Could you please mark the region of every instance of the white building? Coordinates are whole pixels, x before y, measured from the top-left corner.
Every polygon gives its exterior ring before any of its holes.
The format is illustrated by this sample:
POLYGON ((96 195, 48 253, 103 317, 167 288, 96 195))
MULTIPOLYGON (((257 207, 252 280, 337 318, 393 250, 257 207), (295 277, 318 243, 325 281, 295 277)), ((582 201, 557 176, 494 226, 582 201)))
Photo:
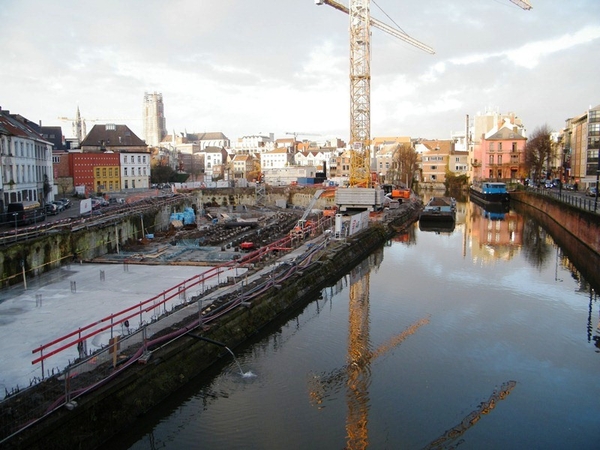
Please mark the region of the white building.
POLYGON ((214 178, 219 177, 223 175, 224 167, 227 163, 228 153, 222 148, 212 147, 208 147, 204 149, 204 155, 205 174, 214 178))
POLYGON ((294 155, 291 151, 286 148, 278 148, 265 153, 260 154, 261 163, 261 167, 263 171, 270 169, 278 169, 294 165, 294 155))
POLYGON ((40 135, 41 131, 38 125, 19 115, 0 109, 0 154, 1 162, 0 179, 1 195, 0 200, 2 212, 8 203, 26 201, 37 201, 43 204, 47 201, 53 200, 52 188, 53 184, 52 155, 52 143, 43 139, 40 135))
POLYGON ((120 155, 121 177, 121 186, 125 189, 146 189, 150 187, 150 161, 151 157, 150 153, 134 152, 121 152, 120 155))
POLYGON ((235 153, 249 154, 269 152, 275 148, 275 143, 274 134, 270 132, 269 136, 259 135, 245 136, 238 139, 235 148, 235 153))
POLYGON ((279 168, 275 168, 263 170, 263 179, 265 184, 273 186, 284 186, 292 184, 298 181, 299 178, 314 178, 316 175, 316 168, 313 166, 289 166, 291 167, 279 168))

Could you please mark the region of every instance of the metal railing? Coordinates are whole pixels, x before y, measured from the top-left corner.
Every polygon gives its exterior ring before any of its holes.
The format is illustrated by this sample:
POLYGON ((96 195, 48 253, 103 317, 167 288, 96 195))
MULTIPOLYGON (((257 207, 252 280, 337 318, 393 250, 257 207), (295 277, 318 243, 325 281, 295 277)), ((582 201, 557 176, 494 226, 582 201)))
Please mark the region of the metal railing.
MULTIPOLYGON (((0 408, 0 446, 27 428, 62 407, 72 409, 76 407, 78 398, 109 381, 133 364, 144 360, 157 348, 179 339, 192 329, 219 317, 259 295, 269 287, 273 286, 313 263, 313 258, 329 241, 324 238, 317 244, 311 245, 291 264, 274 266, 273 270, 257 286, 241 283, 242 277, 234 279, 230 288, 234 294, 228 303, 213 309, 211 303, 229 292, 213 292, 216 287, 231 284, 228 279, 210 286, 198 283, 202 275, 187 280, 170 289, 171 294, 169 304, 165 303, 166 294, 160 294, 144 303, 153 303, 142 309, 149 314, 156 306, 160 311, 147 320, 142 320, 137 328, 130 329, 128 319, 136 316, 141 310, 129 314, 137 305, 101 320, 97 324, 109 322, 109 327, 102 326, 86 336, 78 334, 79 330, 68 334, 48 344, 43 348, 70 340, 69 345, 63 345, 51 355, 70 350, 70 355, 76 359, 63 370, 57 371, 37 385, 36 395, 23 396, 29 389, 15 393, 19 398, 20 408, 0 408), (107 345, 91 353, 77 344, 92 335, 110 331, 111 339, 107 345), (157 338, 161 331, 175 324, 180 324, 195 314, 198 321, 186 326, 179 325, 179 329, 157 338), (153 304, 158 299, 161 305, 153 304)), ((274 250, 282 250, 294 240, 288 236, 248 255, 243 261, 258 261, 274 250)), ((318 234, 331 223, 331 218, 324 218, 311 230, 318 234)), ((232 265, 224 265, 211 272, 210 278, 220 277, 221 269, 232 270, 232 265)), ((41 352, 41 348, 34 349, 33 353, 41 352)))
POLYGON ((563 189, 536 187, 528 187, 526 192, 533 192, 539 195, 542 195, 553 198, 560 202, 567 204, 582 210, 598 214, 600 211, 600 207, 597 197, 587 196, 582 192, 577 192, 563 189))
MULTIPOLYGON (((132 214, 140 213, 154 206, 163 206, 180 202, 183 196, 179 196, 160 198, 145 198, 135 203, 107 207, 102 214, 98 215, 93 214, 72 218, 66 218, 49 222, 45 221, 31 226, 14 227, 0 233, 0 245, 10 245, 16 242, 32 239, 43 235, 49 232, 54 232, 66 230, 73 232, 84 228, 88 228, 98 224, 105 224, 107 220, 116 220, 132 214)), ((8 221, 6 225, 12 225, 8 221)))

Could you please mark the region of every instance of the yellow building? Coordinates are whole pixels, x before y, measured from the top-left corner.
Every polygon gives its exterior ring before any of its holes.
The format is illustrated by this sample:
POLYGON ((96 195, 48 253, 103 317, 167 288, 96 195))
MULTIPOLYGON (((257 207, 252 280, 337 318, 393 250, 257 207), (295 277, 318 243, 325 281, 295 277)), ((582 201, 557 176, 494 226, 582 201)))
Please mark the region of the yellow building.
POLYGON ((120 184, 120 169, 119 165, 111 165, 107 166, 96 166, 94 172, 94 185, 96 188, 96 192, 109 192, 118 191, 121 189, 120 184))

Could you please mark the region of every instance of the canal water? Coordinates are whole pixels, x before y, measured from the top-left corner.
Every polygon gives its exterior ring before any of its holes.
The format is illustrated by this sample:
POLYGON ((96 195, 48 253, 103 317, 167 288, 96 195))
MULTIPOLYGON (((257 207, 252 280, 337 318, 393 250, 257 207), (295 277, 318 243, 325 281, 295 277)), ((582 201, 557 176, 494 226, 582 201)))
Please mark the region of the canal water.
POLYGON ((111 442, 111 448, 144 449, 340 449, 344 448, 411 449, 600 449, 600 344, 598 287, 590 285, 537 223, 511 210, 488 211, 468 201, 458 203, 457 225, 445 229, 417 223, 395 237, 371 257, 288 320, 242 348, 235 349, 236 361, 229 355, 214 369, 138 421, 137 425, 111 442))

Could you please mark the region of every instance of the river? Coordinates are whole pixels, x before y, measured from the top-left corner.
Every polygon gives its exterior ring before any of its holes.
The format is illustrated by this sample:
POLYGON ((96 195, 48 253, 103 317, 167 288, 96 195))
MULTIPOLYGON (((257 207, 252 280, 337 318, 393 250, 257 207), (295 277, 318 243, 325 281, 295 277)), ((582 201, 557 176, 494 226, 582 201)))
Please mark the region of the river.
POLYGON ((344 448, 405 449, 535 449, 597 449, 600 445, 600 342, 598 288, 590 285, 538 224, 514 211, 487 211, 468 201, 458 202, 457 223, 453 230, 425 231, 417 223, 388 243, 347 276, 336 282, 295 316, 235 351, 237 361, 225 356, 220 364, 144 417, 110 443, 110 448, 139 449, 340 449, 344 448))

